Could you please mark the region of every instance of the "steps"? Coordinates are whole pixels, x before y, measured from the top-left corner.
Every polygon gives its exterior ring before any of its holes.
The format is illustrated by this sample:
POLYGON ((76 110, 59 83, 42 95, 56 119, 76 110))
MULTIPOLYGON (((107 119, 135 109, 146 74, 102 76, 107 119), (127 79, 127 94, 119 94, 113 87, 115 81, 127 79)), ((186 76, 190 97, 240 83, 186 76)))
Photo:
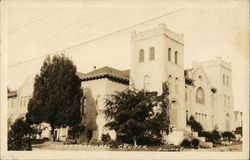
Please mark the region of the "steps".
POLYGON ((198 132, 193 132, 189 126, 188 126, 184 128, 174 128, 174 129, 171 133, 170 132, 168 136, 166 136, 165 140, 166 140, 168 144, 179 145, 180 145, 184 138, 185 139, 191 140, 195 138, 199 139, 200 143, 200 146, 203 148, 211 148, 213 147, 213 143, 211 142, 206 142, 206 138, 204 137, 200 137, 198 136, 198 132))

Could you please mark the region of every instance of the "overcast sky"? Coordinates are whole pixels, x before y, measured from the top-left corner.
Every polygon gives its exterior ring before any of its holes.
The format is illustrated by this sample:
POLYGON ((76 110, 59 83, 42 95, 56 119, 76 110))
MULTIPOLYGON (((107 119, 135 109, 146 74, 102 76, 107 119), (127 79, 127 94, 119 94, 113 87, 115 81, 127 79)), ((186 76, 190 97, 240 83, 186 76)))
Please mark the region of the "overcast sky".
POLYGON ((87 72, 92 70, 94 65, 98 67, 109 66, 119 69, 129 69, 130 63, 130 32, 134 30, 142 30, 155 27, 160 23, 166 23, 168 28, 178 33, 184 34, 184 56, 185 68, 191 67, 191 62, 195 60, 199 61, 216 59, 214 58, 220 56, 227 61, 232 62, 233 78, 233 87, 235 108, 242 110, 243 107, 248 107, 249 97, 249 83, 248 79, 249 75, 248 32, 249 28, 248 23, 248 1, 137 1, 137 4, 133 1, 93 1, 70 1, 48 1, 41 3, 29 3, 32 1, 10 1, 7 12, 8 36, 8 86, 12 89, 17 89, 25 80, 28 76, 38 74, 44 58, 33 59, 41 56, 70 47, 79 43, 86 42, 105 35, 127 28, 127 29, 112 35, 73 49, 64 51, 65 54, 72 58, 79 72, 87 72), (166 16, 131 28, 129 27, 161 16, 161 14, 166 16))

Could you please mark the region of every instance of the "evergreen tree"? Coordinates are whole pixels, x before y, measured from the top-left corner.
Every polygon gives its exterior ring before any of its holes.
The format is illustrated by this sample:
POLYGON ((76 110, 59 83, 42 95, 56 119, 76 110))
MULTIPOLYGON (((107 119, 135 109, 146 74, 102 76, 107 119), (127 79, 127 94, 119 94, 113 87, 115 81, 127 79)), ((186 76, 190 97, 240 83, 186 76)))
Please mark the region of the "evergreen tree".
POLYGON ((35 130, 27 123, 25 121, 23 118, 18 118, 11 126, 11 128, 9 132, 8 133, 8 150, 32 150, 31 144, 31 140, 30 137, 34 132, 35 134, 35 130))
POLYGON ((108 122, 105 126, 112 130, 115 130, 118 138, 123 136, 123 141, 132 142, 136 145, 138 140, 142 143, 146 143, 151 144, 155 142, 161 143, 163 139, 163 135, 168 132, 169 121, 168 110, 168 101, 167 97, 169 93, 165 82, 163 85, 163 91, 162 95, 158 96, 156 92, 151 92, 143 90, 129 89, 121 92, 117 92, 108 99, 106 99, 106 104, 104 112, 108 122))
POLYGON ((26 115, 27 121, 32 124, 38 124, 43 122, 50 123, 52 130, 52 135, 55 128, 60 127, 64 127, 68 126, 72 127, 76 126, 80 123, 81 119, 80 109, 81 103, 82 92, 81 87, 81 82, 80 78, 76 74, 76 67, 71 60, 63 55, 55 55, 51 61, 50 57, 47 57, 44 62, 39 75, 36 75, 35 80, 33 95, 29 102, 28 107, 28 112, 26 115))

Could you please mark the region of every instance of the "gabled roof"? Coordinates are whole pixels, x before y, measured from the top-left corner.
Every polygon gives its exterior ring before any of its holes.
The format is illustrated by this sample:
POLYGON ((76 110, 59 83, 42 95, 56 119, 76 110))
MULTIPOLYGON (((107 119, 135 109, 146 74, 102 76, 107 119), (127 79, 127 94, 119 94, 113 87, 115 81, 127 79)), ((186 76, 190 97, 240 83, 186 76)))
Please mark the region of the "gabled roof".
POLYGON ((129 76, 130 70, 125 70, 123 71, 119 70, 106 66, 105 67, 99 68, 85 74, 79 72, 77 73, 78 75, 82 80, 82 81, 86 81, 91 80, 103 78, 109 78, 113 80, 117 80, 122 82, 126 84, 129 84, 129 76))

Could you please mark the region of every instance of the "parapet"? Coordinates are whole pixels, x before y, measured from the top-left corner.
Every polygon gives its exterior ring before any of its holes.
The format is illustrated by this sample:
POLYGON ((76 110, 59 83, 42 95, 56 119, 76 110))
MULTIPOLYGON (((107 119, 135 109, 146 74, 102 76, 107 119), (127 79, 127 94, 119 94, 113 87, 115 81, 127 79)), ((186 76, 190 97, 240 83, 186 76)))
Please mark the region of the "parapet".
POLYGON ((184 44, 183 38, 183 34, 178 34, 173 31, 171 31, 171 30, 167 28, 166 24, 162 23, 158 25, 158 27, 153 29, 144 31, 138 32, 135 31, 131 33, 131 41, 134 41, 141 40, 157 36, 162 35, 164 35, 173 40, 177 42, 177 43, 184 44))

